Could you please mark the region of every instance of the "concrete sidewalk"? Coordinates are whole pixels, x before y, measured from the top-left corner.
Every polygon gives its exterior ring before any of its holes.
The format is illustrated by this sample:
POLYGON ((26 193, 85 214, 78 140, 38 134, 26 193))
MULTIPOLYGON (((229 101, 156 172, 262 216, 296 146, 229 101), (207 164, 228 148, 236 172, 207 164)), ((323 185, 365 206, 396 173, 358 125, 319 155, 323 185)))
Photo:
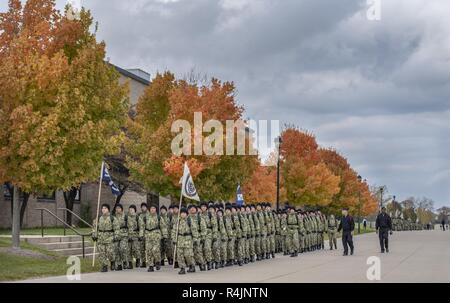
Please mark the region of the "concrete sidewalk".
MULTIPOLYGON (((356 248, 355 256, 342 257, 342 246, 339 241, 338 251, 331 251, 327 250, 303 254, 296 258, 278 256, 274 259, 255 263, 242 267, 234 267, 211 271, 179 276, 176 271, 166 266, 161 272, 148 273, 143 269, 119 272, 84 274, 79 282, 90 283, 102 282, 111 283, 133 283, 137 282, 154 283, 203 283, 246 283, 254 282, 259 283, 304 282, 369 282, 366 275, 368 268, 367 259, 372 256, 378 256, 381 261, 381 282, 450 282, 450 232, 436 231, 418 231, 416 232, 396 232, 391 238, 391 251, 388 255, 379 253, 378 238, 375 233, 356 236, 354 240, 356 248)), ((78 283, 68 281, 66 277, 53 277, 35 280, 29 280, 23 282, 78 283)))

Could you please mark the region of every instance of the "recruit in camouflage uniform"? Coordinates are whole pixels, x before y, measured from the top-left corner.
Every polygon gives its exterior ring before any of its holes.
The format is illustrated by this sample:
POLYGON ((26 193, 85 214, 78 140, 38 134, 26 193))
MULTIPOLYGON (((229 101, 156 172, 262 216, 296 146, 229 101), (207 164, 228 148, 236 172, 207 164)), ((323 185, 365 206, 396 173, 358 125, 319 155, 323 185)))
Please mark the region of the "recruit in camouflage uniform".
POLYGON ((166 227, 166 232, 162 233, 161 246, 161 265, 164 266, 165 264, 165 260, 167 259, 169 265, 173 265, 173 252, 171 242, 171 228, 170 230, 171 225, 169 215, 165 206, 160 207, 160 215, 161 225, 166 227))
POLYGON ((337 240, 336 235, 338 224, 337 220, 336 220, 334 215, 330 215, 330 217, 328 220, 328 234, 330 246, 330 250, 333 250, 333 245, 336 250, 337 248, 337 240))
POLYGON ((267 233, 267 244, 266 257, 268 260, 271 256, 273 258, 275 257, 274 253, 275 249, 275 230, 273 212, 271 211, 271 207, 270 203, 266 203, 265 212, 266 217, 267 233))
POLYGON ((129 256, 128 247, 128 234, 127 217, 123 211, 123 207, 120 203, 115 206, 115 216, 117 223, 119 226, 119 230, 117 236, 115 240, 115 254, 116 270, 120 271, 123 269, 128 269, 128 261, 129 263, 128 254, 129 256))
POLYGON ((145 239, 146 247, 146 258, 148 266, 148 272, 154 272, 154 268, 156 267, 156 270, 160 270, 161 266, 161 240, 163 236, 167 234, 167 228, 161 220, 159 214, 158 216, 156 207, 152 205, 150 208, 150 212, 148 212, 144 215, 140 217, 140 237, 145 239))
POLYGON ((299 212, 297 217, 298 219, 298 223, 299 229, 298 227, 299 239, 299 251, 300 253, 304 253, 305 252, 306 244, 306 231, 305 226, 303 213, 299 212))
POLYGON ((246 209, 243 205, 240 210, 241 222, 241 226, 243 226, 242 231, 243 229, 243 236, 242 234, 244 241, 243 254, 244 264, 248 264, 250 261, 250 239, 251 235, 250 224, 246 213, 246 209))
POLYGON ((212 233, 211 214, 208 210, 208 205, 205 203, 201 203, 201 212, 200 216, 202 229, 201 230, 201 237, 203 244, 203 253, 207 266, 207 270, 211 270, 213 266, 212 261, 213 263, 212 242, 212 233))
POLYGON ((169 226, 168 230, 170 230, 171 231, 170 236, 171 240, 170 243, 171 257, 173 260, 174 264, 174 268, 179 268, 178 263, 176 260, 175 256, 173 256, 174 248, 174 244, 175 239, 172 238, 173 230, 176 229, 177 222, 179 214, 179 209, 178 205, 172 205, 169 209, 169 214, 170 218, 169 222, 169 226))
POLYGON ((255 242, 256 232, 254 220, 251 209, 251 206, 246 206, 246 214, 249 225, 249 231, 250 237, 248 242, 249 246, 249 261, 253 263, 255 260, 256 251, 255 250, 255 242))
POLYGON ((243 241, 242 236, 243 233, 240 221, 240 218, 237 211, 237 206, 232 205, 232 216, 234 228, 235 241, 234 254, 235 257, 234 264, 239 264, 239 267, 243 265, 242 261, 243 255, 243 245, 245 245, 243 241))
POLYGON ((94 222, 92 237, 97 246, 99 255, 99 261, 101 268, 101 272, 108 272, 108 265, 111 264, 111 270, 115 270, 114 241, 119 230, 119 226, 116 221, 114 217, 110 214, 110 207, 106 204, 102 204, 102 214, 99 219, 94 222))
POLYGON ((212 264, 212 268, 217 269, 219 269, 221 261, 220 247, 221 243, 219 228, 218 217, 216 209, 213 204, 210 203, 208 207, 209 217, 210 215, 211 234, 212 242, 211 242, 212 264))
POLYGON ((280 231, 282 239, 282 249, 283 255, 288 255, 288 240, 289 242, 288 234, 287 215, 286 210, 282 211, 280 222, 280 231))
POLYGON ((288 247, 291 257, 297 257, 298 255, 299 248, 298 229, 299 225, 298 224, 298 220, 297 215, 294 209, 295 208, 289 208, 289 212, 287 217, 288 233, 288 247))
POLYGON ((189 216, 191 224, 192 235, 193 239, 193 243, 194 257, 195 261, 199 266, 201 271, 206 271, 205 261, 203 255, 203 251, 201 235, 201 230, 205 230, 207 226, 201 226, 202 222, 197 212, 197 207, 191 204, 188 208, 189 216))
POLYGON ((260 203, 257 206, 257 218, 259 222, 260 235, 259 240, 259 260, 262 260, 266 258, 267 248, 267 229, 263 207, 260 203))
POLYGON ((275 253, 279 253, 283 251, 282 248, 283 244, 282 246, 281 226, 281 212, 277 211, 279 212, 274 212, 275 224, 275 233, 276 231, 275 238, 275 242, 276 246, 275 253))
POLYGON ((139 226, 138 217, 136 213, 137 209, 135 205, 131 205, 128 212, 127 217, 128 239, 128 259, 129 261, 128 268, 131 269, 133 268, 133 262, 132 264, 133 259, 136 259, 136 267, 140 267, 141 259, 141 255, 139 239, 139 226))
POLYGON ((195 272, 195 263, 193 247, 193 240, 192 219, 188 215, 188 211, 184 208, 180 210, 180 216, 174 217, 175 213, 172 218, 175 223, 175 228, 172 229, 171 237, 173 242, 174 248, 176 245, 176 253, 175 257, 180 268, 179 274, 181 275, 186 274, 186 267, 189 266, 188 272, 192 273, 195 272))
POLYGON ((226 266, 230 266, 233 265, 235 258, 235 233, 233 220, 233 216, 231 212, 231 206, 227 206, 225 212, 224 220, 225 226, 227 233, 228 242, 227 243, 227 261, 226 266))
POLYGON ((227 250, 228 252, 228 236, 227 229, 225 225, 225 220, 222 208, 217 210, 217 215, 218 233, 219 235, 218 239, 218 243, 220 251, 220 259, 219 268, 223 268, 228 261, 227 250))
MULTIPOLYGON (((142 268, 146 268, 147 264, 146 257, 146 249, 145 238, 140 236, 139 237, 139 247, 140 251, 141 261, 140 267, 142 268)), ((142 203, 141 206, 141 213, 138 214, 138 222, 139 234, 141 234, 141 227, 140 223, 141 217, 146 216, 148 212, 148 207, 146 203, 142 203)))

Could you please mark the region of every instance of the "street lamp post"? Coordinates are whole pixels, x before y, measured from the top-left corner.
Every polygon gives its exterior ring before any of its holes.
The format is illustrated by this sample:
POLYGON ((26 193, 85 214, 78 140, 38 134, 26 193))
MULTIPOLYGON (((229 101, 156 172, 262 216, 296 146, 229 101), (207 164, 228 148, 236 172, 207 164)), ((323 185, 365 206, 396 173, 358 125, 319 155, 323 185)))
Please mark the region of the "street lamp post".
POLYGON ((380 190, 380 211, 383 206, 383 193, 384 189, 381 185, 380 190))
POLYGON ((282 143, 282 139, 280 135, 277 139, 276 137, 276 142, 278 151, 277 154, 277 188, 276 205, 276 209, 279 210, 280 208, 280 204, 279 206, 280 200, 279 202, 280 198, 280 148, 282 143))
MULTIPOLYGON (((361 232, 360 225, 361 227, 361 190, 359 187, 358 192, 358 224, 358 234, 362 233, 361 232)), ((358 180, 361 184, 362 180, 362 178, 359 174, 358 176, 358 180)))

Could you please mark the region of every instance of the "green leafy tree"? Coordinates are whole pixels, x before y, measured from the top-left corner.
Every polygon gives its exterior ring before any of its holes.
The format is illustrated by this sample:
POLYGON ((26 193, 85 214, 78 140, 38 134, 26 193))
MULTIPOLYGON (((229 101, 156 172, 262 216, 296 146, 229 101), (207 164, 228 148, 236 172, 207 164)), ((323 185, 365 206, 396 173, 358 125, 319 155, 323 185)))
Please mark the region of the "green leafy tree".
MULTIPOLYGON (((55 9, 54 0, 30 0, 22 7, 21 2, 17 0, 9 0, 9 11, 0 15, 0 112, 0 175, 3 180, 11 183, 15 187, 14 200, 19 199, 15 192, 36 193, 50 193, 59 189, 70 192, 85 182, 96 180, 99 174, 100 164, 105 155, 116 153, 123 139, 122 129, 128 108, 128 91, 127 86, 119 84, 119 74, 105 62, 105 45, 96 41, 95 34, 89 31, 93 21, 90 12, 83 9, 79 20, 70 20, 55 9)), ((18 246, 19 227, 13 225, 14 246, 18 246)), ((13 222, 18 222, 14 212, 19 208, 14 206, 13 222)))

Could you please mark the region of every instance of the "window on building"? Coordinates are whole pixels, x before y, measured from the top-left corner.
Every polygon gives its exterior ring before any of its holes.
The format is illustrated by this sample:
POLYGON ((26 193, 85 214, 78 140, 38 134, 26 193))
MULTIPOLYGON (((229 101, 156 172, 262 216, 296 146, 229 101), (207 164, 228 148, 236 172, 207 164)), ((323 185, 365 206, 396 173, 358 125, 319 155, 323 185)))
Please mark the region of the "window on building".
POLYGON ((40 194, 37 196, 37 200, 40 202, 54 202, 56 199, 56 193, 54 192, 51 194, 40 194))
POLYGON ((11 198, 11 194, 6 184, 3 184, 3 193, 4 197, 6 200, 10 200, 11 198))
POLYGON ((75 202, 78 203, 81 201, 81 186, 80 189, 77 190, 77 193, 75 197, 75 202))

